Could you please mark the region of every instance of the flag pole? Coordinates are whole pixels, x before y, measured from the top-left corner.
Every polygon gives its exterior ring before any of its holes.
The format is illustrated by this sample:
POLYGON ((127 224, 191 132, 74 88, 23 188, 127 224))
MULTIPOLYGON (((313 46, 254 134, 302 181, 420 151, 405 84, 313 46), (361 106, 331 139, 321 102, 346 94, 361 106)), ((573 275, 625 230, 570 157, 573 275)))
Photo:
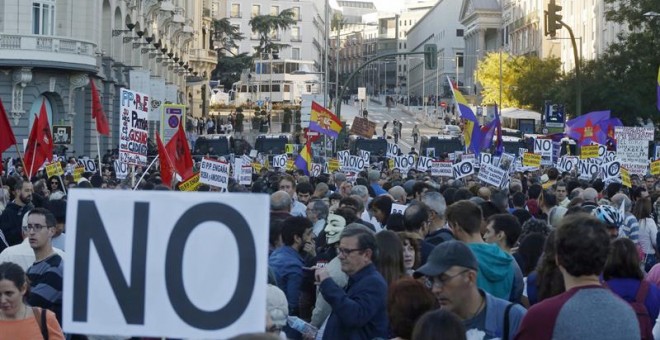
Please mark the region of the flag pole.
POLYGON ((97 147, 97 151, 98 155, 99 163, 98 169, 99 175, 102 179, 102 157, 100 151, 100 139, 98 131, 97 132, 96 137, 97 147))
POLYGON ((150 169, 159 157, 159 155, 156 155, 156 157, 154 159, 147 168, 147 169, 144 170, 143 173, 134 187, 133 190, 137 190, 136 189, 141 181, 145 176, 146 174, 150 169))
POLYGON ((27 169, 25 165, 23 155, 21 154, 17 144, 14 144, 15 147, 20 160, 23 167, 24 171, 27 171, 27 169))
POLYGON ((62 175, 58 175, 58 177, 62 186, 62 189, 65 195, 67 195, 67 192, 66 187, 62 178, 62 175))
POLYGON ((37 143, 35 143, 33 154, 32 162, 31 163, 30 172, 28 174, 28 182, 31 178, 32 176, 32 171, 34 166, 34 162, 36 158, 37 143))

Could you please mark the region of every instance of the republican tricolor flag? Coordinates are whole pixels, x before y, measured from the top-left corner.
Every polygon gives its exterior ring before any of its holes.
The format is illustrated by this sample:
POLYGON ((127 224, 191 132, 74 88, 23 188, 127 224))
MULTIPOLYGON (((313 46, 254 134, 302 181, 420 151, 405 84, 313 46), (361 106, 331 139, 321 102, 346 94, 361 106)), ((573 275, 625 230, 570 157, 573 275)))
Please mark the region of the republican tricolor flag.
POLYGON ((319 104, 313 101, 312 103, 309 130, 318 132, 325 135, 333 138, 337 138, 339 133, 342 128, 341 122, 335 114, 330 111, 319 104))
POLYGON ((466 148, 475 154, 479 154, 481 141, 481 131, 479 122, 474 113, 469 106, 468 102, 459 90, 457 84, 454 84, 448 76, 447 78, 451 89, 461 118, 465 119, 465 124, 463 130, 464 139, 466 148))

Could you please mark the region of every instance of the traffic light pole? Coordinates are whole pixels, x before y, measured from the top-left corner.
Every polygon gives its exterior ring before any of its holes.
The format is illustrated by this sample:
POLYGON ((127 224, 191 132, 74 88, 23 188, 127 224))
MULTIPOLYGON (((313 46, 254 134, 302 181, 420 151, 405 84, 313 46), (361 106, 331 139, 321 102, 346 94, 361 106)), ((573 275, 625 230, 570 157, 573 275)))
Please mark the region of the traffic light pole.
POLYGON ((558 22, 567 29, 571 40, 575 62, 576 82, 576 105, 575 111, 576 116, 581 116, 582 96, 581 71, 581 61, 578 55, 578 49, 575 37, 571 27, 564 23, 563 21, 559 20, 558 22))
MULTIPOLYGON (((343 98, 345 92, 348 85, 357 74, 363 69, 370 64, 378 60, 402 55, 416 55, 425 54, 425 52, 400 52, 398 53, 390 53, 377 56, 367 61, 361 65, 353 72, 350 75, 343 83, 340 96, 336 98, 343 98)), ((338 100, 336 108, 336 114, 338 119, 341 119, 341 112, 342 100, 338 100)))

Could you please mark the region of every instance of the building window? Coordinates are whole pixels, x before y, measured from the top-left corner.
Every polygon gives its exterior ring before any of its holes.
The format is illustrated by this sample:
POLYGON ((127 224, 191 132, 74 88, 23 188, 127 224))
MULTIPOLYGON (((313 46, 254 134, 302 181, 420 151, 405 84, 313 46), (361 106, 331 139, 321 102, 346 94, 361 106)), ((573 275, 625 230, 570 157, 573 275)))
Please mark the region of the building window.
POLYGON ((291 27, 291 41, 301 41, 300 32, 300 28, 298 27, 291 27))
POLYGON ((235 18, 241 18, 241 13, 240 4, 232 4, 231 6, 231 10, 230 17, 235 18))
POLYGON ((269 38, 273 40, 277 40, 281 39, 279 37, 278 30, 276 29, 272 29, 269 34, 269 38))
POLYGON ((463 37, 464 35, 464 30, 462 29, 456 29, 456 36, 459 37, 463 37))
POLYGON ((301 21, 300 11, 300 7, 293 7, 292 10, 294 14, 293 17, 294 20, 301 21))
POLYGON ((43 1, 33 2, 33 34, 40 35, 54 35, 55 1, 56 0, 41 0, 43 1))
POLYGON ((252 9, 251 16, 253 18, 260 15, 260 11, 261 7, 260 5, 252 5, 252 9))
POLYGON ((464 56, 463 52, 457 52, 455 57, 457 58, 458 67, 463 67, 464 60, 464 56))
POLYGON ((271 8, 270 15, 275 16, 277 16, 279 13, 279 6, 276 6, 275 5, 271 6, 271 8))
POLYGON ((292 54, 292 59, 295 60, 300 60, 300 48, 291 48, 292 54))

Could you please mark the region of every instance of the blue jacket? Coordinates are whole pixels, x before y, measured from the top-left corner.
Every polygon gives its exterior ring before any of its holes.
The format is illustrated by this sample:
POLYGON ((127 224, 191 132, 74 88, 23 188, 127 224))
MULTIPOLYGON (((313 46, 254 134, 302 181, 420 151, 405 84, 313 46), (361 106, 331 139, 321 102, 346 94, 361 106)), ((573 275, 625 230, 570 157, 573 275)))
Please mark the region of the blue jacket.
POLYGON ((298 305, 303 277, 303 272, 304 260, 296 250, 289 246, 283 246, 274 250, 269 259, 269 266, 273 271, 277 281, 277 286, 285 293, 288 303, 289 315, 297 315, 298 305))
POLYGON ((341 339, 347 340, 360 339, 370 340, 377 337, 388 338, 387 300, 387 283, 372 263, 348 278, 349 279, 346 292, 336 285, 332 279, 326 279, 320 285, 320 292, 332 308, 332 312, 328 319, 323 338, 328 340, 341 339))
MULTIPOLYGON (((486 314, 485 329, 483 330, 486 334, 485 339, 498 338, 502 338, 504 330, 504 321, 505 317, 504 312, 510 302, 493 296, 485 291, 481 290, 481 293, 485 294, 486 300, 486 314)), ((506 338, 501 340, 512 340, 516 334, 524 316, 527 312, 524 307, 518 304, 514 304, 509 311, 509 336, 506 338)))

